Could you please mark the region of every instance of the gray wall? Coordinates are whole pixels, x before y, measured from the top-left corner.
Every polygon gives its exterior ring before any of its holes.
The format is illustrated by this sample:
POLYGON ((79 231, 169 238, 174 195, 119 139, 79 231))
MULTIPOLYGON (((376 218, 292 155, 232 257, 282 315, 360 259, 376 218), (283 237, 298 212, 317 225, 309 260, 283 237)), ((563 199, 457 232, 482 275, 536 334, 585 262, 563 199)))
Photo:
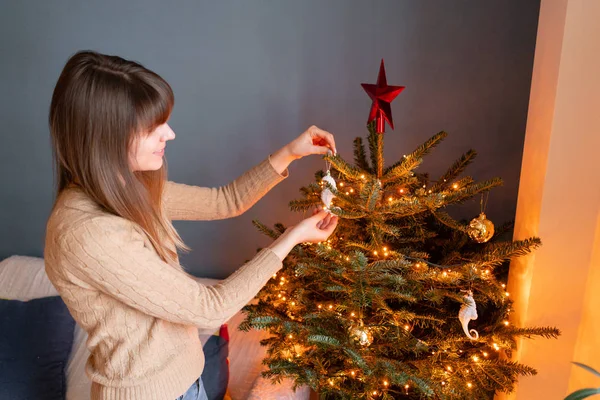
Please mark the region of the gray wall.
MULTIPOLYGON (((491 192, 487 215, 497 223, 514 218, 539 7, 539 0, 323 1, 119 1, 3 1, 0 16, 0 118, 2 133, 0 152, 0 259, 14 254, 42 256, 45 224, 53 201, 53 181, 47 117, 52 90, 67 58, 79 49, 92 49, 136 60, 163 76, 173 87, 177 102, 170 122, 178 137, 166 149, 171 181, 214 187, 227 183, 314 124, 335 133, 340 154, 351 161, 353 137, 367 134, 364 128, 371 103, 359 83, 375 83, 381 57, 385 59, 389 84, 408 87, 391 105, 397 130, 386 130, 385 154, 390 164, 441 129, 451 134, 420 168, 437 176, 469 147, 477 150, 480 156, 468 171, 478 180, 501 175, 506 185, 491 192)), ((253 255, 256 248, 270 243, 250 223, 254 217, 268 224, 297 222, 302 216, 288 211, 287 202, 299 196, 298 188, 312 181, 314 172, 325 165, 316 155, 291 164, 291 175, 244 215, 230 220, 207 222, 176 222, 176 227, 194 251, 182 257, 182 264, 199 276, 224 277, 253 255)), ((453 211, 455 216, 474 217, 480 210, 477 199, 453 211)))

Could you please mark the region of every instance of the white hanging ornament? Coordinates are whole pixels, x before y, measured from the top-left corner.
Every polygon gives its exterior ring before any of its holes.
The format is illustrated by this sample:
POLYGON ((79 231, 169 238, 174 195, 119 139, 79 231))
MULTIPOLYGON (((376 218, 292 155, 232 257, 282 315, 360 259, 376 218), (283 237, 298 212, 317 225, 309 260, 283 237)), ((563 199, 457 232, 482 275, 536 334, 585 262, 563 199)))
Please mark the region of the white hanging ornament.
MULTIPOLYGON (((335 196, 331 190, 327 186, 323 185, 324 186, 321 193, 321 199, 324 205, 324 210, 330 210, 332 201, 335 196)), ((337 190, 335 179, 331 176, 330 169, 330 163, 326 161, 326 165, 327 169, 325 176, 321 179, 324 184, 326 182, 330 184, 333 189, 337 190)))
MULTIPOLYGON (((325 208, 329 209, 332 201, 335 196, 332 192, 328 187, 324 185, 324 187, 321 193, 321 199, 325 207, 325 208)), ((326 174, 321 181, 329 183, 334 189, 338 189, 337 188, 335 180, 331 175, 329 170, 327 170, 326 174)))
POLYGON ((462 305, 459 311, 458 317, 462 325, 464 331, 467 337, 472 340, 476 340, 480 337, 477 331, 473 329, 469 330, 468 325, 471 320, 476 320, 478 317, 476 308, 476 304, 474 300, 472 291, 470 289, 465 295, 465 300, 467 304, 462 305))

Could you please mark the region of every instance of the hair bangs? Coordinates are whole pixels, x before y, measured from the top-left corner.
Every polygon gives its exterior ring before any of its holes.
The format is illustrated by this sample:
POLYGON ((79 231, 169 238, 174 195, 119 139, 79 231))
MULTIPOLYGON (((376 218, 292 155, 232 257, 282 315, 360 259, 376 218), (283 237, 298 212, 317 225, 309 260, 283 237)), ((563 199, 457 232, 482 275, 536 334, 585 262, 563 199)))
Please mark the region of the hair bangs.
POLYGON ((135 89, 134 99, 136 111, 136 125, 138 133, 148 134, 160 125, 166 123, 170 116, 174 105, 174 95, 172 89, 168 83, 159 77, 152 76, 149 81, 142 85, 138 85, 135 89))

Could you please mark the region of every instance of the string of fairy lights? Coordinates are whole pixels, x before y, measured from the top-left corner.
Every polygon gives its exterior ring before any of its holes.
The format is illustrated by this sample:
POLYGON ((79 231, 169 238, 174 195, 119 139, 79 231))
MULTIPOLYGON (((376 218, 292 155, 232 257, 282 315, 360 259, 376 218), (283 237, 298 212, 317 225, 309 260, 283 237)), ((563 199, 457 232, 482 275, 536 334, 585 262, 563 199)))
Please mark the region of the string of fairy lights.
MULTIPOLYGON (((448 388, 452 385, 452 378, 457 374, 471 375, 471 370, 475 372, 478 364, 490 357, 493 352, 500 352, 502 348, 497 342, 488 343, 489 349, 478 349, 476 354, 471 355, 468 359, 472 362, 471 368, 458 368, 448 364, 443 369, 443 379, 439 382, 441 386, 448 388)), ((277 305, 287 305, 289 318, 293 320, 299 319, 293 313, 298 305, 296 300, 290 298, 287 289, 288 280, 283 273, 273 275, 273 280, 279 278, 277 285, 277 305)), ((412 266, 417 271, 427 266, 435 267, 433 272, 442 282, 446 279, 451 280, 459 273, 450 268, 446 268, 424 260, 417 260, 412 266)), ((292 361, 293 357, 301 357, 306 349, 295 342, 296 337, 292 334, 288 334, 285 338, 293 350, 286 353, 288 361, 292 361)), ((335 387, 338 381, 347 377, 361 379, 359 370, 348 370, 336 377, 327 378, 329 385, 335 387)), ((317 302, 315 312, 335 312, 341 316, 336 303, 321 303, 317 302)), ((397 254, 386 245, 377 250, 373 250, 372 255, 377 258, 381 257, 386 258, 397 254)), ((390 388, 390 381, 386 378, 381 378, 381 388, 370 393, 374 396, 381 395, 390 388)), ((492 279, 491 269, 487 268, 482 270, 472 266, 472 272, 478 274, 481 279, 492 279)), ((350 187, 343 182, 338 182, 339 188, 345 188, 345 195, 355 194, 354 188, 350 187)), ((351 310, 347 313, 350 319, 357 319, 362 317, 361 312, 351 310)), ((317 244, 332 250, 331 239, 317 244)), ((403 329, 408 333, 412 332, 413 328, 410 324, 404 324, 403 329)), ((399 188, 398 193, 402 195, 410 194, 409 190, 405 188, 399 188)), ((412 386, 409 382, 402 387, 407 395, 412 386)), ((470 380, 464 384, 468 390, 473 389, 474 385, 470 380)), ((458 191, 461 187, 458 183, 453 183, 451 188, 458 191)), ((507 318, 500 323, 505 326, 509 326, 510 322, 507 318)), ((397 199, 390 195, 387 200, 392 202, 397 199)), ((511 295, 506 290, 503 295, 507 298, 511 295)), ((345 261, 350 261, 350 256, 345 256, 345 261)), ((501 286, 504 290, 507 286, 502 282, 501 286)), ((360 179, 366 180, 364 173, 360 179)), ((457 353, 465 353, 460 348, 457 353)), ((432 355, 437 355, 436 351, 432 351, 432 355)), ((440 353, 448 353, 447 349, 440 353)), ((433 193, 430 188, 427 193, 433 193)), ((422 189, 427 189, 425 184, 422 189)), ((509 307, 506 312, 511 312, 509 307)), ((321 187, 324 182, 320 182, 321 187)))
MULTIPOLYGON (((356 193, 353 187, 347 185, 343 182, 339 182, 338 184, 340 188, 345 188, 342 190, 346 195, 350 195, 356 193)), ((397 189, 397 193, 401 195, 405 195, 410 194, 410 189, 402 187, 397 189)), ((452 183, 452 189, 456 191, 462 188, 458 183, 452 183)), ((391 194, 386 198, 390 202, 396 200, 391 194)), ((364 181, 367 177, 363 174, 359 177, 364 181)), ((431 189, 427 190, 427 194, 433 194, 433 190, 431 189)), ((443 198, 447 194, 444 192, 440 192, 443 198)), ((318 185, 322 186, 325 184, 321 181, 318 185)), ((427 188, 427 185, 423 185, 422 188, 425 189, 427 188)), ((447 182, 447 180, 445 179, 442 181, 447 182)))

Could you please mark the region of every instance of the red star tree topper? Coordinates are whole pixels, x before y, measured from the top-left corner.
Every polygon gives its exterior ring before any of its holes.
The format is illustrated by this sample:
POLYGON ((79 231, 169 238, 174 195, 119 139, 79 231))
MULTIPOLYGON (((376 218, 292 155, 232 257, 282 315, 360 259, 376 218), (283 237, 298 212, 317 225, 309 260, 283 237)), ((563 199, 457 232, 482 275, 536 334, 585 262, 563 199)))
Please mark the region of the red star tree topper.
POLYGON ((399 94, 406 88, 403 86, 388 86, 386 78, 384 63, 382 58, 376 85, 363 83, 361 85, 373 101, 370 112, 368 122, 369 123, 376 119, 377 133, 385 133, 385 122, 386 120, 393 130, 394 128, 390 104, 395 98, 399 94))

